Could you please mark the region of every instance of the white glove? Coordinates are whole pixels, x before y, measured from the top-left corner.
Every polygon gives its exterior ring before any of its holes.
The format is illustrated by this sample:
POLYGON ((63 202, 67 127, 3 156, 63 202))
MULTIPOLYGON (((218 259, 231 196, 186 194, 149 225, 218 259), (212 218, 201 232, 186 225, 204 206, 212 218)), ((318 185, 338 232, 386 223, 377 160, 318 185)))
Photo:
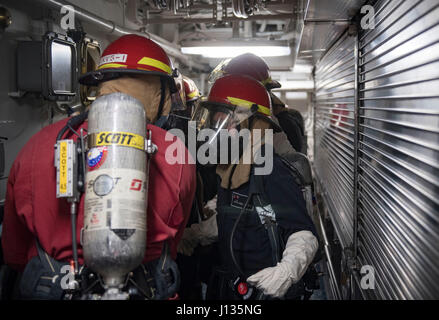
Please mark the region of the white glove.
POLYGON ((203 209, 204 216, 208 219, 213 215, 217 213, 216 211, 217 201, 217 196, 215 196, 215 197, 207 202, 203 209))
POLYGON ((194 250, 199 244, 205 246, 210 244, 216 241, 218 237, 218 232, 216 218, 216 212, 208 219, 196 224, 192 224, 190 227, 185 229, 182 238, 178 244, 177 251, 182 254, 187 256, 191 256, 194 250))
POLYGON ((252 285, 263 291, 264 294, 275 298, 279 298, 283 297, 291 286, 299 281, 306 271, 309 265, 313 260, 318 248, 318 239, 309 231, 301 231, 293 234, 289 237, 283 255, 282 260, 274 267, 266 268, 254 274, 247 279, 247 282, 252 285))

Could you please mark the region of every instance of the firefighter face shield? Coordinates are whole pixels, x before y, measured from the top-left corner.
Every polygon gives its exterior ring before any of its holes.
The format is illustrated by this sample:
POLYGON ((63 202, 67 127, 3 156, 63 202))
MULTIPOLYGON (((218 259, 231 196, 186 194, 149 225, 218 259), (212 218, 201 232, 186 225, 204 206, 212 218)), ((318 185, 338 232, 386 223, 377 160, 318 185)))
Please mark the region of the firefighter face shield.
POLYGON ((185 102, 184 90, 183 90, 182 86, 175 82, 170 84, 171 98, 171 106, 169 114, 166 121, 162 127, 167 130, 174 128, 177 128, 186 131, 187 123, 190 119, 190 114, 188 114, 187 106, 185 102))
POLYGON ((196 126, 199 131, 197 141, 199 147, 198 152, 201 152, 200 148, 203 148, 209 164, 225 164, 236 163, 242 154, 243 147, 249 143, 250 137, 250 131, 245 135, 246 131, 242 131, 242 129, 248 128, 248 119, 256 114, 258 109, 258 105, 253 105, 252 107, 242 106, 231 107, 226 105, 208 102, 202 102, 196 110, 193 119, 196 123, 196 126))
MULTIPOLYGON (((178 90, 172 93, 171 92, 171 113, 175 111, 181 111, 186 109, 186 106, 183 100, 179 91, 178 90)), ((172 88, 171 91, 172 92, 172 88)))
POLYGON ((215 81, 225 75, 225 73, 224 69, 228 64, 231 60, 231 58, 227 58, 229 59, 225 59, 218 64, 215 68, 210 74, 208 78, 208 83, 212 84, 216 82, 215 81))
POLYGON ((171 114, 175 111, 179 111, 186 110, 186 106, 185 102, 186 98, 184 88, 183 81, 183 77, 179 72, 177 69, 174 69, 173 75, 174 79, 170 80, 171 104, 171 114))
POLYGON ((252 116, 256 114, 258 106, 254 105, 250 108, 242 106, 237 106, 233 108, 218 104, 212 104, 209 102, 202 102, 195 114, 195 117, 200 116, 203 118, 193 119, 197 122, 197 126, 200 130, 205 129, 210 129, 214 131, 214 135, 209 138, 209 143, 213 143, 217 138, 222 130, 230 136, 232 136, 241 129, 241 124, 252 116))

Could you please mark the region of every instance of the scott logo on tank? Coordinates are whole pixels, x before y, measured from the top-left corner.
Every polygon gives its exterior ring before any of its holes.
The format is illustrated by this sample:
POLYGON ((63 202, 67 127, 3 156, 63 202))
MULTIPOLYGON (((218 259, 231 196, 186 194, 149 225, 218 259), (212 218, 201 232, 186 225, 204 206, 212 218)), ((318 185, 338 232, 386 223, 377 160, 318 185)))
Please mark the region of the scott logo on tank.
POLYGON ((97 136, 99 137, 98 144, 106 143, 117 144, 125 144, 129 145, 134 135, 117 133, 101 133, 97 136), (126 142, 125 139, 128 138, 126 142))
POLYGON ((130 190, 135 191, 142 191, 146 189, 146 181, 143 181, 139 179, 134 179, 131 181, 130 190))

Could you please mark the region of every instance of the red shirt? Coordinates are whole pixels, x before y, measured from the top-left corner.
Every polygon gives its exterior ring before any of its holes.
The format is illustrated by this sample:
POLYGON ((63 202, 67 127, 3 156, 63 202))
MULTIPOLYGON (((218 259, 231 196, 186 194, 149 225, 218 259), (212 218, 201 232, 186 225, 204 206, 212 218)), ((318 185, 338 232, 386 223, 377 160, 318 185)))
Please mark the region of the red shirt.
MULTIPOLYGON (((43 129, 32 137, 20 152, 13 164, 8 181, 6 197, 2 240, 5 262, 15 269, 22 270, 32 257, 37 255, 35 237, 39 240, 42 247, 51 257, 61 261, 68 261, 72 259, 71 227, 69 205, 65 199, 56 199, 56 170, 54 166, 54 146, 58 132, 64 127, 68 119, 65 119, 43 129)), ((168 164, 165 159, 166 148, 171 144, 183 146, 186 160, 189 155, 182 142, 175 137, 173 141, 165 141, 166 130, 148 124, 148 129, 152 130, 153 141, 158 147, 158 151, 154 156, 150 165, 147 217, 147 247, 144 262, 154 260, 160 256, 164 240, 169 239, 171 254, 175 259, 177 246, 189 217, 196 186, 195 165, 187 164, 168 164)), ((79 264, 83 264, 82 249, 79 243, 80 231, 83 226, 84 208, 84 193, 79 204, 77 231, 79 264)), ((69 134, 68 138, 76 139, 76 135, 69 134)), ((87 129, 87 121, 80 126, 87 129)))

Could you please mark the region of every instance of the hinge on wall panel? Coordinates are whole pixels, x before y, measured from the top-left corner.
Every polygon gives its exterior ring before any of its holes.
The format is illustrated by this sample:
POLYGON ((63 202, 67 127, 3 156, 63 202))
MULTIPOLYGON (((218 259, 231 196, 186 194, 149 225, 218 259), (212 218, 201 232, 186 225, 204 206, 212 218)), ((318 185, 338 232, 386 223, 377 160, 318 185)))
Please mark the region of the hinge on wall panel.
POLYGON ((356 23, 353 23, 351 22, 348 27, 348 31, 347 32, 349 36, 353 36, 357 35, 358 31, 358 27, 356 23))
POLYGON ((359 271, 359 267, 358 262, 355 256, 353 247, 348 247, 344 249, 344 256, 346 260, 345 261, 347 269, 350 273, 357 272, 359 271))

